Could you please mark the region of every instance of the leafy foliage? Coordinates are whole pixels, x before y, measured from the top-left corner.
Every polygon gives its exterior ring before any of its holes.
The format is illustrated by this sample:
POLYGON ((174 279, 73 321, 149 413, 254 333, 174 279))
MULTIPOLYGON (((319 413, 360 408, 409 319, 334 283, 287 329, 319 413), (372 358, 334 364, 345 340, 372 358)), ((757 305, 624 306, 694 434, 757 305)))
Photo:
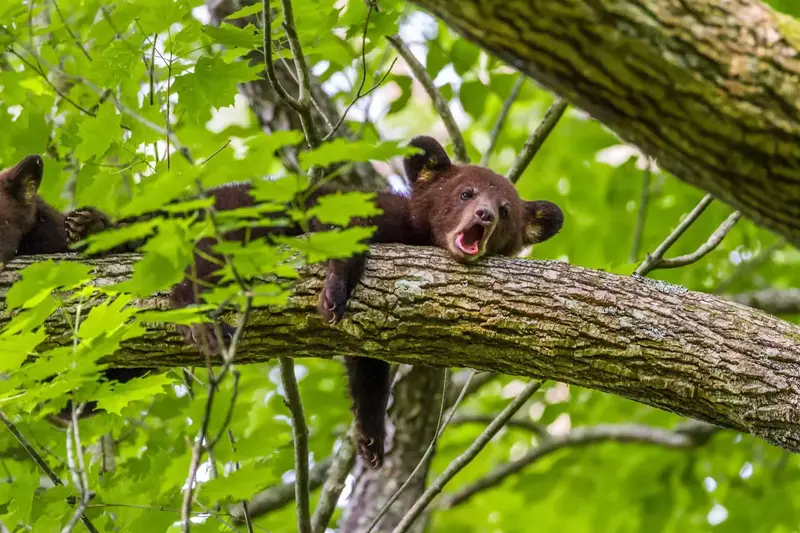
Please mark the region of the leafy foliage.
MULTIPOLYGON (((205 6, 200 0, 159 0, 24 2, 13 0, 0 5, 0 103, 0 166, 8 166, 29 153, 43 153, 46 163, 41 195, 59 209, 92 204, 119 218, 165 210, 175 215, 210 209, 210 201, 195 198, 200 189, 250 179, 259 207, 220 213, 217 222, 226 229, 251 226, 265 213, 281 214, 274 223, 317 219, 341 227, 306 238, 285 238, 289 250, 261 242, 219 244, 228 261, 221 271, 227 280, 240 273, 260 305, 283 305, 299 265, 361 252, 372 228, 343 228, 352 218, 376 215, 371 194, 333 194, 307 212, 286 205, 308 191, 310 167, 325 167, 327 180, 356 162, 384 163, 407 152, 402 142, 413 134, 442 133, 441 121, 406 70, 395 68, 379 89, 358 103, 345 123, 359 138, 331 140, 310 151, 300 131, 261 132, 257 117, 236 97, 238 84, 262 78, 260 3, 245 6, 218 27, 203 23, 205 6), (285 169, 282 149, 300 148, 299 168, 285 169)), ((64 407, 68 395, 82 401, 93 399, 107 412, 80 422, 84 446, 109 433, 116 443, 116 469, 101 474, 99 463, 87 461, 94 499, 87 514, 101 531, 175 531, 194 440, 205 417, 218 443, 201 468, 197 499, 205 508, 238 502, 260 489, 277 484, 294 468, 291 431, 275 364, 238 365, 239 381, 223 380, 207 416, 208 370, 158 372, 123 384, 96 381, 104 359, 124 342, 133 344, 152 323, 186 324, 206 320, 205 313, 228 299, 240 311, 247 292, 234 284, 208 293, 205 307, 177 311, 139 310, 133 300, 166 289, 183 277, 194 243, 218 230, 207 217, 158 217, 90 238, 90 253, 109 249, 130 238, 151 237, 130 281, 113 285, 91 284, 90 268, 75 262, 51 261, 30 265, 4 297, 5 311, 14 317, 0 335, 0 407, 36 445, 62 479, 69 479, 64 432, 44 420, 64 407), (63 318, 71 327, 53 330, 51 317, 63 318)), ((534 522, 542 531, 707 531, 712 523, 720 530, 774 532, 795 530, 800 516, 794 485, 800 478, 800 461, 753 438, 722 431, 705 444, 679 451, 638 444, 603 443, 549 454, 463 505, 431 514, 433 531, 528 531, 534 522)), ((596 122, 572 110, 566 114, 517 185, 524 199, 552 199, 564 208, 567 222, 560 236, 536 248, 532 255, 629 275, 703 195, 654 168, 648 191, 647 215, 636 257, 630 257, 642 196, 645 160, 596 122)), ((364 31, 368 6, 361 0, 294 0, 299 39, 315 76, 341 111, 352 101, 360 78, 362 44, 369 88, 386 71, 393 54, 383 37, 400 31, 454 110, 472 160, 478 160, 489 145, 491 128, 517 80, 516 73, 435 21, 397 1, 383 0, 364 31)), ((759 288, 797 286, 799 251, 782 248, 761 260, 777 239, 748 221, 741 221, 716 250, 689 268, 655 272, 653 276, 697 290, 735 292, 759 288)), ((0 431, 4 478, 0 483, 0 520, 14 531, 61 531, 72 511, 65 498, 79 496, 74 484, 40 488, 40 473, 8 431, 0 431)), ((559 435, 570 428, 605 423, 639 423, 668 429, 679 421, 676 416, 598 392, 551 384, 521 417, 559 435)), ((298 370, 314 462, 328 457, 350 422, 340 366, 328 360, 303 360, 298 370)), ((488 165, 504 173, 553 97, 527 81, 519 93, 488 165)), ((446 489, 453 493, 541 443, 542 435, 509 427, 446 489)), ((502 377, 468 399, 461 413, 491 415, 501 410, 519 383, 502 377)), ((692 252, 728 216, 729 208, 714 203, 669 252, 674 255, 692 252)), ((431 472, 438 473, 476 437, 481 427, 467 424, 449 427, 438 447, 431 472)), ((289 506, 256 520, 256 527, 280 531, 296 530, 294 511, 289 506)), ((231 531, 226 524, 202 516, 192 531, 231 531)), ((794 1, 771 0, 774 8, 800 16, 794 1)), ((271 28, 278 43, 286 38, 279 15, 271 28)))

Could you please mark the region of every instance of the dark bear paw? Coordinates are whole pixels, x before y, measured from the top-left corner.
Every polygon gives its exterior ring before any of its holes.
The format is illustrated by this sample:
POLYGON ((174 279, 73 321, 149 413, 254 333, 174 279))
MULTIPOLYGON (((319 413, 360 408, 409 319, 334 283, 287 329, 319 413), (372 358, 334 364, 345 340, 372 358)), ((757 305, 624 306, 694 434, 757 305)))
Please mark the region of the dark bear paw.
POLYGON ((385 451, 383 438, 371 437, 361 434, 359 437, 359 453, 362 458, 369 468, 375 470, 380 469, 383 464, 385 451))
MULTIPOLYGON (((177 331, 183 336, 184 340, 187 344, 195 347, 202 353, 206 355, 216 355, 220 353, 220 348, 214 326, 213 324, 203 323, 189 326, 183 325, 177 325, 177 331)), ((222 331, 222 337, 228 346, 232 340, 236 329, 222 321, 219 325, 222 331)))
POLYGON ((340 321, 343 317, 346 309, 348 298, 348 291, 345 282, 335 276, 328 276, 321 292, 318 307, 320 313, 324 320, 330 325, 334 325, 340 321))
POLYGON ((71 246, 83 240, 89 236, 100 232, 110 227, 111 223, 107 216, 102 212, 96 209, 88 207, 84 207, 72 211, 67 214, 65 220, 65 227, 67 235, 67 243, 71 246))

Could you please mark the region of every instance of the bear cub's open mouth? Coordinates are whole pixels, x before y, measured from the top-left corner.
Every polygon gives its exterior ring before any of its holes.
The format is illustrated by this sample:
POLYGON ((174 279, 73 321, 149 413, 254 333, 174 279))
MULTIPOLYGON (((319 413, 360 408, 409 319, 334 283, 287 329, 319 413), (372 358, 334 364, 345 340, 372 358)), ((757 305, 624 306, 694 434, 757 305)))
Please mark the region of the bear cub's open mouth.
POLYGON ((455 246, 462 252, 468 255, 475 255, 479 254, 481 246, 480 246, 486 232, 486 228, 477 222, 463 231, 459 232, 456 236, 455 241, 455 246))

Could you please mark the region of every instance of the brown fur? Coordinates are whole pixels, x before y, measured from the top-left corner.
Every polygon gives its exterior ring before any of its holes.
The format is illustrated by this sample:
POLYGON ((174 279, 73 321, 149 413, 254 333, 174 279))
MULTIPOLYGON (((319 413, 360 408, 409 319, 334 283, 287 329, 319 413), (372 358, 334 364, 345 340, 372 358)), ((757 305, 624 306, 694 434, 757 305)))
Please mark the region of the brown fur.
MULTIPOLYGON (((412 186, 411 196, 404 196, 386 192, 377 195, 377 204, 384 213, 370 219, 354 221, 360 225, 375 225, 377 229, 370 242, 437 246, 447 250, 455 260, 466 263, 473 262, 486 255, 515 255, 525 246, 549 239, 559 231, 563 222, 563 213, 556 205, 545 201, 526 202, 521 200, 514 186, 504 177, 479 166, 453 164, 440 144, 431 137, 415 137, 410 144, 420 149, 421 153, 406 158, 403 164, 412 186), (478 235, 480 239, 467 237, 478 235)), ((380 467, 384 458, 385 412, 390 392, 389 363, 363 357, 349 357, 345 359, 354 414, 360 430, 359 452, 373 469, 380 467)), ((343 317, 348 300, 363 274, 366 256, 361 254, 345 260, 331 260, 328 265, 326 279, 319 300, 319 311, 325 320, 334 325, 343 317)), ((234 185, 213 190, 216 209, 222 210, 254 205, 247 185, 234 185)), ((216 337, 211 327, 201 326, 179 327, 188 342, 216 353, 218 349, 216 337)), ((174 307, 184 307, 195 303, 193 283, 187 278, 173 289, 171 300, 174 307)), ((198 278, 214 283, 219 280, 214 274, 217 266, 200 255, 195 255, 195 266, 198 278)), ((263 238, 276 232, 265 228, 253 228, 252 239, 263 238)), ((244 229, 224 235, 225 240, 241 241, 244 237, 244 229)), ((210 255, 214 239, 204 239, 197 246, 210 255)), ((299 226, 279 232, 295 235, 302 233, 299 226)), ((320 191, 308 202, 310 206, 327 191, 320 191)), ((223 324, 223 331, 229 339, 233 329, 223 324)), ((312 224, 312 229, 322 229, 319 224, 312 224)))

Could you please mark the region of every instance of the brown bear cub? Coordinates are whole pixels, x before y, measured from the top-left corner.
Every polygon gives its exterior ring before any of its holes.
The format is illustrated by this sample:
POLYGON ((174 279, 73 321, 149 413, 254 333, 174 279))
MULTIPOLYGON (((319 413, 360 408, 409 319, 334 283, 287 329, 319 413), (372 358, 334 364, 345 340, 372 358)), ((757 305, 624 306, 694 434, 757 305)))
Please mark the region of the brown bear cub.
POLYGON ((102 212, 89 208, 81 208, 65 215, 48 204, 37 194, 43 175, 43 161, 39 155, 31 155, 24 158, 16 165, 0 172, 0 263, 5 264, 18 255, 28 255, 66 253, 70 251, 70 245, 110 226, 109 221, 102 212))
MULTIPOLYGON (((409 143, 422 151, 404 159, 405 172, 411 184, 411 195, 407 196, 387 192, 378 194, 377 203, 383 214, 364 220, 355 220, 354 224, 377 226, 370 242, 442 247, 458 262, 471 263, 487 255, 516 256, 524 247, 550 239, 562 228, 563 214, 559 207, 548 201, 523 201, 508 179, 480 166, 453 164, 441 145, 432 137, 419 136, 409 143)), ((384 459, 385 416, 390 390, 390 365, 383 361, 362 357, 349 357, 345 360, 354 413, 360 432, 359 452, 370 467, 379 469, 384 459)), ((328 263, 327 275, 319 301, 319 312, 331 325, 342 319, 349 298, 364 272, 366 253, 344 260, 333 260, 328 263)), ((217 210, 233 209, 254 204, 247 185, 233 185, 212 190, 217 210)), ((189 343, 217 351, 216 338, 209 326, 181 326, 180 330, 189 343)), ((173 289, 172 298, 173 307, 184 307, 195 303, 195 289, 188 277, 173 289)), ((194 257, 197 278, 215 284, 219 278, 213 275, 218 266, 199 254, 194 257)), ((212 255, 213 239, 205 239, 197 245, 204 253, 212 255)), ((253 228, 251 238, 263 238, 271 234, 267 228, 253 228)), ((244 230, 238 230, 223 236, 227 240, 244 240, 244 230)), ((321 191, 309 200, 309 207, 323 194, 329 191, 321 191)), ((298 236, 302 231, 297 227, 283 232, 298 236)), ((312 223, 312 231, 321 229, 320 225, 312 223)), ((223 325, 227 336, 233 328, 223 325)))

